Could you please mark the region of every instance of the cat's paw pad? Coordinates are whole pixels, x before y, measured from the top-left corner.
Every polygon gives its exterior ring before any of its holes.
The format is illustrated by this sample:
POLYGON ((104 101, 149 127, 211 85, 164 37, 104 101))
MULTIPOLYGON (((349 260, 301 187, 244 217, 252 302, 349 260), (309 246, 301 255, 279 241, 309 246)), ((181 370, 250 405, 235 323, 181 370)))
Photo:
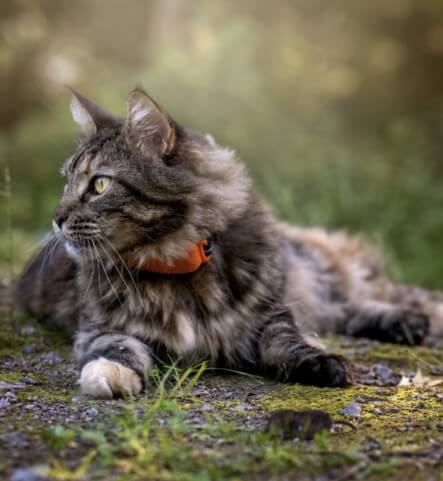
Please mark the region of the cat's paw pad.
POLYGON ((319 353, 308 357, 299 363, 294 373, 295 376, 294 381, 304 384, 322 387, 343 387, 352 383, 352 374, 348 363, 342 356, 320 352, 319 353))
POLYGON ((419 311, 412 309, 399 312, 395 316, 387 318, 382 324, 382 329, 385 334, 385 341, 394 343, 414 345, 421 344, 424 339, 428 334, 430 329, 430 322, 427 315, 419 311))
POLYGON ((79 381, 82 393, 91 395, 96 398, 107 399, 111 399, 118 396, 133 396, 138 394, 142 389, 142 383, 138 374, 131 369, 124 366, 118 362, 105 359, 100 357, 99 359, 91 361, 85 365, 82 369, 79 381))

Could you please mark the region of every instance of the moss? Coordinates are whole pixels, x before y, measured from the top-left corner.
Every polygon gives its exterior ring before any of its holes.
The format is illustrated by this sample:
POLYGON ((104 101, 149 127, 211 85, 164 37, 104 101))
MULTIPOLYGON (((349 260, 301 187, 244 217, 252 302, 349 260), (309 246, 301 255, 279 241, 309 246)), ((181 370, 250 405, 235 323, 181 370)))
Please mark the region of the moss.
POLYGON ((0 381, 7 383, 16 383, 21 381, 22 377, 19 373, 13 372, 0 371, 0 381))
POLYGON ((394 344, 366 341, 360 345, 354 339, 351 343, 348 339, 336 338, 325 340, 331 351, 341 354, 352 361, 365 364, 381 363, 388 364, 392 367, 415 370, 419 366, 425 369, 430 366, 436 365, 443 366, 443 351, 440 349, 436 349, 420 346, 407 346, 394 344))
MULTIPOLYGON (((282 385, 261 390, 264 381, 236 376, 229 377, 206 374, 200 381, 198 368, 185 375, 178 370, 165 384, 161 377, 152 383, 145 396, 134 401, 99 402, 81 398, 75 408, 94 407, 108 420, 106 425, 81 431, 89 443, 74 441, 66 458, 69 466, 73 458, 79 461, 92 441, 99 453, 96 462, 105 470, 125 470, 141 479, 152 469, 152 479, 161 474, 186 480, 201 479, 259 479, 264 476, 299 475, 313 476, 356 465, 364 459, 362 477, 372 480, 387 479, 402 481, 407 476, 410 481, 425 479, 422 472, 400 458, 401 451, 419 451, 430 446, 430 439, 443 441, 438 425, 443 423, 443 406, 436 394, 443 390, 406 389, 357 386, 347 389, 320 389, 315 387, 282 385), (285 443, 271 439, 258 428, 245 430, 246 418, 254 417, 258 427, 263 421, 260 407, 267 412, 282 408, 300 409, 315 408, 326 410, 337 420, 346 419, 339 411, 353 401, 359 402, 363 409, 361 417, 352 421, 358 428, 354 431, 345 427, 339 432, 310 443, 293 441, 285 443), (246 396, 224 400, 216 395, 225 389, 257 394, 251 401, 257 409, 250 411, 235 408, 240 404, 250 404, 246 396), (368 444, 374 440, 380 444, 379 455, 376 459, 369 455, 368 444), (192 388, 197 382, 206 388, 203 398, 194 397, 192 388), (202 416, 202 424, 194 426, 195 411, 202 416), (207 412, 201 409, 205 403, 211 403, 214 409, 207 412), (143 423, 139 423, 137 411, 146 413, 143 423), (131 446, 127 452, 120 453, 121 446, 131 446), (145 454, 153 458, 148 464, 144 460, 145 454)), ((39 434, 49 421, 38 417, 38 411, 24 409, 25 404, 34 402, 50 409, 60 402, 70 407, 72 397, 78 393, 74 378, 64 364, 52 366, 39 362, 40 355, 53 350, 69 360, 71 345, 57 332, 38 326, 29 335, 14 335, 10 323, 1 323, 0 342, 9 353, 16 369, 11 373, 10 362, 0 363, 0 379, 12 383, 22 381, 24 375, 34 380, 23 389, 16 389, 17 405, 13 404, 6 418, 0 419, 0 432, 10 430, 25 432, 39 439, 39 447, 47 442, 39 434), (31 344, 34 349, 30 355, 22 348, 31 344)), ((412 369, 443 363, 443 353, 430 349, 356 342, 338 338, 328 341, 332 350, 341 352, 355 362, 370 364, 379 362, 403 369, 412 369)), ((56 458, 63 461, 65 455, 59 451, 56 458)))
POLYGON ((357 429, 353 431, 345 428, 342 433, 335 435, 333 444, 339 449, 348 449, 350 445, 360 449, 366 449, 368 440, 375 439, 381 444, 383 450, 394 452, 403 449, 418 449, 427 445, 431 436, 442 439, 442 435, 437 428, 443 421, 443 413, 442 404, 435 391, 413 388, 382 388, 362 386, 345 389, 325 389, 302 386, 281 386, 272 393, 263 397, 261 401, 262 405, 268 412, 283 408, 288 409, 301 410, 311 408, 321 409, 330 413, 334 419, 339 420, 347 419, 354 423, 357 429), (359 402, 362 408, 361 417, 352 419, 341 414, 340 410, 351 402, 359 402))

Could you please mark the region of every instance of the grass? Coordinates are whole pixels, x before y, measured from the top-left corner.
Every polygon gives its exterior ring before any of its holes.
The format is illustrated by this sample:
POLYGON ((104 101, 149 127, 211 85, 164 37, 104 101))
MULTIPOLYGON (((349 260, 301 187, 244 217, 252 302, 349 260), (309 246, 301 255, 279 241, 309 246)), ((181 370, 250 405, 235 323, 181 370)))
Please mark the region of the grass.
POLYGON ((194 481, 244 479, 255 474, 276 475, 298 470, 303 466, 315 471, 315 463, 309 461, 308 457, 315 461, 315 451, 331 465, 352 462, 348 453, 328 455, 330 441, 326 435, 318 437, 309 456, 301 456, 297 446, 281 442, 270 434, 246 429, 227 421, 219 414, 206 414, 204 422, 197 426, 192 425, 187 418, 187 414, 199 401, 192 396, 192 391, 204 370, 204 365, 179 372, 175 367, 169 368, 165 374, 155 373, 154 378, 158 382, 155 394, 140 401, 128 401, 123 414, 114 419, 111 430, 105 424, 92 430, 55 428, 44 433, 44 437, 57 451, 72 446, 78 439, 91 446, 76 469, 72 470, 57 461, 53 462, 48 474, 55 480, 82 479, 87 472, 91 478, 115 476, 122 480, 152 480, 194 481), (170 389, 164 389, 168 383, 170 389))
MULTIPOLYGON (((288 479, 284 476, 313 476, 330 473, 335 469, 357 471, 361 479, 384 479, 385 475, 397 480, 406 473, 412 474, 415 469, 401 459, 402 450, 411 449, 411 438, 417 449, 430 436, 438 436, 437 430, 425 432, 417 426, 429 415, 423 411, 415 420, 417 433, 408 432, 399 439, 397 429, 405 421, 400 416, 392 425, 383 417, 374 425, 377 416, 367 412, 359 423, 358 433, 331 434, 325 431, 317 434, 313 442, 283 442, 276 436, 258 429, 244 429, 239 422, 226 421, 223 411, 206 414, 203 422, 196 426, 189 422, 189 412, 199 403, 192 395, 192 389, 203 372, 201 368, 182 371, 179 382, 168 383, 170 372, 163 377, 154 395, 147 397, 142 401, 130 401, 125 407, 124 412, 113 420, 111 426, 102 425, 92 429, 68 429, 57 427, 45 433, 45 437, 58 455, 47 472, 55 480, 109 479, 127 480, 196 481, 251 479, 288 479), (63 454, 80 442, 90 446, 75 469, 71 469, 62 462, 63 454), (365 448, 367 440, 378 438, 386 454, 373 460, 365 448), (165 384, 171 384, 166 391, 165 384)), ((342 407, 357 395, 374 395, 374 388, 353 389, 345 392, 332 389, 325 390, 298 386, 285 386, 263 399, 263 404, 269 411, 279 407, 302 409, 307 405, 335 412, 335 402, 342 407)), ((386 408, 418 404, 409 390, 405 399, 397 399, 393 391, 386 408)), ((413 479, 420 479, 416 472, 413 479)))
MULTIPOLYGON (((1 437, 7 433, 27 433, 38 456, 26 449, 14 448, 23 463, 44 462, 37 469, 54 480, 91 481, 98 479, 129 481, 147 480, 176 481, 296 479, 334 478, 334 472, 351 473, 365 480, 391 479, 400 481, 406 476, 413 481, 420 480, 439 469, 429 466, 422 472, 416 468, 417 462, 429 462, 422 454, 443 440, 440 426, 443 421, 441 405, 441 388, 429 389, 410 388, 404 389, 370 386, 357 386, 347 389, 323 389, 305 386, 276 385, 257 377, 208 369, 204 363, 187 369, 180 369, 174 364, 154 371, 145 392, 136 399, 101 401, 78 395, 75 377, 68 364, 70 347, 60 334, 37 325, 29 319, 16 320, 21 325, 34 326, 33 334, 14 334, 9 323, 3 323, 0 333, 0 344, 6 346, 0 356, 0 381, 14 383, 21 382, 25 374, 37 383, 15 392, 17 399, 6 417, 0 417, 0 449, 4 449, 1 437), (312 441, 282 440, 275 434, 264 431, 268 414, 279 408, 295 409, 318 408, 329 412, 335 420, 345 419, 339 410, 356 400, 363 405, 362 417, 352 420, 358 430, 345 429, 336 433, 322 432, 312 441), (49 351, 61 353, 63 361, 54 367, 41 365, 40 356, 49 351), (68 418, 73 412, 95 409, 99 415, 95 420, 85 422, 81 416, 74 422, 68 418), (43 415, 60 406, 65 408, 52 425, 43 415), (22 348, 31 343, 35 351, 28 355, 22 348), (368 447, 371 443, 380 443, 376 450, 368 447), (10 371, 11 359, 17 368, 10 371), (226 391, 239 394, 225 397, 226 391)), ((441 353, 431 349, 375 344, 360 357, 360 347, 351 352, 350 341, 330 340, 333 349, 338 350, 341 345, 351 359, 371 365, 380 361, 396 369, 413 369, 443 364, 441 353), (393 355, 380 357, 381 352, 393 355)))

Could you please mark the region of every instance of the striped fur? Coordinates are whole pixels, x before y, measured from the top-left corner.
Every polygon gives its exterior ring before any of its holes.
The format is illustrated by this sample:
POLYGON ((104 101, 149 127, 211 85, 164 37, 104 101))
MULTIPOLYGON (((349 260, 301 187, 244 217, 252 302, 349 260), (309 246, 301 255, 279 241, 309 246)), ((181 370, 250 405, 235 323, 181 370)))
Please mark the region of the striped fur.
POLYGON ((91 103, 78 95, 75 109, 84 109, 76 118, 85 121, 88 135, 61 169, 68 183, 55 215, 55 235, 46 248, 32 261, 16 286, 18 303, 41 319, 75 331, 74 354, 81 370, 80 383, 83 391, 99 397, 138 393, 153 364, 175 359, 187 365, 206 358, 213 366, 223 366, 268 375, 283 381, 328 386, 343 386, 351 381, 346 360, 323 351, 312 338, 334 332, 395 342, 421 342, 429 330, 429 322, 436 329, 443 326, 443 305, 437 294, 393 284, 385 277, 379 256, 358 239, 318 229, 305 229, 277 222, 253 190, 247 173, 232 151, 219 146, 210 137, 179 126, 147 96, 138 90, 129 99, 128 119, 105 119, 102 109, 98 115, 91 103), (212 260, 195 273, 182 275, 155 274, 128 268, 156 257, 166 262, 184 255, 191 244, 209 237, 215 241, 212 260), (98 174, 111 178, 110 188, 99 196, 90 188, 98 174))

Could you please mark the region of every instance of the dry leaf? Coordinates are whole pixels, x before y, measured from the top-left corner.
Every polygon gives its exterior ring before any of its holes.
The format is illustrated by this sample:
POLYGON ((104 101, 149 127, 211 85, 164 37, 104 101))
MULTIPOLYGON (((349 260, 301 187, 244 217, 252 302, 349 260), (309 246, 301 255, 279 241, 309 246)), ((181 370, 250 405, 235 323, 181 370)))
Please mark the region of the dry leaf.
POLYGON ((431 378, 423 375, 421 369, 418 370, 414 377, 410 378, 403 375, 397 387, 434 387, 439 385, 443 383, 443 378, 431 378))

